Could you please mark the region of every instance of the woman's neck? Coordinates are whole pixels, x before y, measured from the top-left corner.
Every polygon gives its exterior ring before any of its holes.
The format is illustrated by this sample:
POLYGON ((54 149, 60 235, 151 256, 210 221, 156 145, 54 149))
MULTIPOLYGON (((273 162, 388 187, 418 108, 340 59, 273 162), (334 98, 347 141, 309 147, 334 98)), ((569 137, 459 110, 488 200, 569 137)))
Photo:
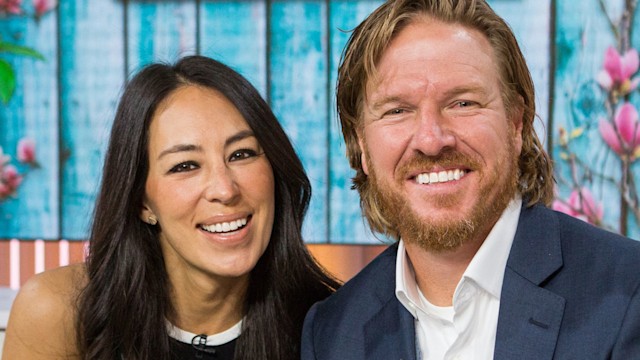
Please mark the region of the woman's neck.
POLYGON ((239 322, 244 317, 244 306, 249 280, 249 275, 238 278, 213 278, 200 273, 199 276, 182 276, 178 278, 170 276, 171 290, 171 298, 175 314, 168 320, 173 324, 183 330, 198 334, 214 334, 227 330, 239 322))

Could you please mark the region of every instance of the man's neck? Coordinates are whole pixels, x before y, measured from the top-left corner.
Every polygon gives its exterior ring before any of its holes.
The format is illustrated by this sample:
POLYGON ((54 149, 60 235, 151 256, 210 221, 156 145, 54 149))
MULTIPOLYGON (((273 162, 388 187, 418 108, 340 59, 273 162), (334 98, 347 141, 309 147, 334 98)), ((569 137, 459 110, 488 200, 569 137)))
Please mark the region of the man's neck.
POLYGON ((404 240, 406 252, 411 262, 416 275, 416 281, 421 291, 427 300, 434 305, 439 306, 451 306, 456 287, 469 264, 484 241, 486 236, 466 242, 454 250, 448 251, 433 251, 427 250, 412 242, 404 240))

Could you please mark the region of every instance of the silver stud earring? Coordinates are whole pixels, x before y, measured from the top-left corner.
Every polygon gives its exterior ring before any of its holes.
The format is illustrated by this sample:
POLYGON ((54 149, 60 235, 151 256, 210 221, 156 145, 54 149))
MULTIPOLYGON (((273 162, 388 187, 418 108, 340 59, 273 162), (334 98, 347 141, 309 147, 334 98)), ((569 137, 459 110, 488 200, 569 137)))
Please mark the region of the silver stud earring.
POLYGON ((152 225, 152 226, 157 224, 157 219, 156 217, 151 215, 152 216, 149 216, 147 220, 148 224, 152 225))

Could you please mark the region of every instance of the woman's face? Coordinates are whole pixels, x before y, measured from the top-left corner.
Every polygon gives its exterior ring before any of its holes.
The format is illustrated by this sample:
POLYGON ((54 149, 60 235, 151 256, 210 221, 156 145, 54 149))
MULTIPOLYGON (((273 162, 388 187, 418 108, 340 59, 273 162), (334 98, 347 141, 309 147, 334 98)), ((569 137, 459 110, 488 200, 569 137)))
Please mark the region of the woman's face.
POLYGON ((211 277, 233 278, 247 275, 254 267, 269 243, 274 219, 274 178, 271 166, 253 132, 235 106, 219 92, 203 87, 187 85, 179 88, 160 104, 151 122, 149 132, 149 170, 146 182, 143 208, 140 217, 147 223, 150 216, 155 217, 160 228, 159 238, 168 272, 171 278, 201 274, 211 277))

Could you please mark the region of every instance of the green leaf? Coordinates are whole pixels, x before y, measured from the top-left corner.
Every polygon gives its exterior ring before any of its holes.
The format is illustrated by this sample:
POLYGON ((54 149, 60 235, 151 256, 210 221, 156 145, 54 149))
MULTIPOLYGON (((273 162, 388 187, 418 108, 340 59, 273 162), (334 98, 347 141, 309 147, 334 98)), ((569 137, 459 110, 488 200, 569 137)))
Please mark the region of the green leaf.
POLYGON ((34 58, 40 60, 45 60, 44 56, 34 49, 27 47, 14 44, 6 42, 0 42, 0 52, 4 52, 12 54, 34 58))
POLYGON ((16 86, 15 75, 14 71, 10 64, 7 61, 0 59, 0 99, 4 104, 8 103, 12 96, 16 86))

